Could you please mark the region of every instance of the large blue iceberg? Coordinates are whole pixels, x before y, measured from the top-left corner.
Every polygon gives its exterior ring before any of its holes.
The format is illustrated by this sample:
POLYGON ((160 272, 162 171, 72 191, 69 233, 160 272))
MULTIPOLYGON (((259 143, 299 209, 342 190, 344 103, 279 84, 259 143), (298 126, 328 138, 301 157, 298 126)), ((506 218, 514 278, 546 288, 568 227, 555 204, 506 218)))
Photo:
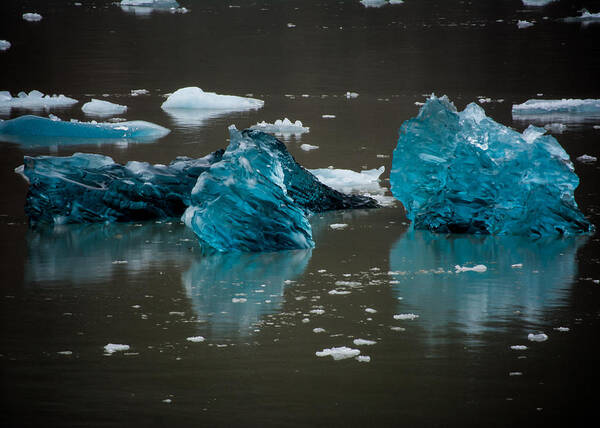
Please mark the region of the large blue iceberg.
POLYGON ((29 181, 29 189, 25 206, 25 212, 29 218, 31 224, 51 224, 138 221, 176 217, 180 216, 189 204, 191 191, 199 175, 220 159, 224 151, 218 151, 200 159, 178 158, 169 165, 152 165, 142 162, 130 162, 125 165, 116 164, 110 157, 96 154, 77 153, 69 157, 55 157, 51 156, 25 157, 24 165, 16 169, 29 181))
POLYGON ((474 103, 469 104, 463 112, 458 112, 448 98, 432 96, 421 109, 417 117, 406 121, 400 128, 398 144, 394 152, 390 179, 392 192, 403 204, 415 228, 445 233, 449 232, 482 234, 545 235, 568 235, 591 232, 593 227, 579 210, 574 198, 574 191, 579 181, 568 155, 554 137, 544 135, 545 129, 530 126, 521 134, 502 125, 487 117, 483 109, 474 103))
POLYGON ((158 139, 168 134, 170 130, 161 126, 145 121, 129 121, 117 123, 103 122, 99 123, 93 122, 64 121, 31 115, 25 115, 16 118, 0 122, 0 139, 27 145, 44 144, 54 144, 85 143, 103 141, 145 141, 158 139))

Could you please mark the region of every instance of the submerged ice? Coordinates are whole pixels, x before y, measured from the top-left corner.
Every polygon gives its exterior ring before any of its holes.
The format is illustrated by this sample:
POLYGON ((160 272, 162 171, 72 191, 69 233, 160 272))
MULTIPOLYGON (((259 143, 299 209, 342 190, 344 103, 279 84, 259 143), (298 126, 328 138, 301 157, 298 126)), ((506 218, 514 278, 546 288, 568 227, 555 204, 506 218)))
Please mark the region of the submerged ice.
POLYGON ((493 121, 478 104, 471 103, 460 113, 446 97, 432 96, 421 109, 417 117, 406 121, 401 128, 397 147, 394 151, 393 164, 390 179, 392 192, 403 204, 415 228, 445 233, 449 232, 491 234, 540 235, 575 234, 591 232, 593 227, 578 209, 573 193, 579 181, 568 155, 554 137, 544 135, 546 130, 530 126, 521 134, 493 121))

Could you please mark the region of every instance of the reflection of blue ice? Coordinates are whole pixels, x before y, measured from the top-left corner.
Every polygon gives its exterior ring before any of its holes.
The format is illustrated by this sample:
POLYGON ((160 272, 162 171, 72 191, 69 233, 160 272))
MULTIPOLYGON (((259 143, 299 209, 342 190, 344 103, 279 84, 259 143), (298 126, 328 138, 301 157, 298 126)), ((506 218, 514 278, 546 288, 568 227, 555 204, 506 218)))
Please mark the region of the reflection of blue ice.
POLYGON ((219 118, 239 111, 237 110, 221 110, 199 109, 170 108, 172 109, 163 109, 168 114, 175 124, 185 128, 192 127, 200 127, 210 120, 219 118))
POLYGON ((275 312, 281 307, 286 280, 293 280, 303 273, 311 257, 311 249, 268 253, 238 253, 218 254, 195 260, 189 270, 183 274, 182 280, 195 312, 201 320, 206 320, 210 323, 211 337, 225 337, 233 334, 246 335, 252 331, 252 325, 260 320, 264 314, 275 312))
POLYGON ((447 336, 449 328, 454 328, 467 333, 481 333, 487 330, 500 328, 500 324, 518 316, 524 323, 538 324, 542 322, 543 311, 561 304, 569 287, 577 272, 575 257, 578 248, 585 242, 586 238, 532 240, 522 237, 491 236, 439 235, 423 231, 410 230, 397 241, 390 251, 390 269, 398 282, 394 290, 404 299, 399 302, 398 311, 418 313, 420 322, 433 337, 447 336), (483 263, 489 269, 483 273, 469 272, 455 273, 454 265, 471 266, 483 263))

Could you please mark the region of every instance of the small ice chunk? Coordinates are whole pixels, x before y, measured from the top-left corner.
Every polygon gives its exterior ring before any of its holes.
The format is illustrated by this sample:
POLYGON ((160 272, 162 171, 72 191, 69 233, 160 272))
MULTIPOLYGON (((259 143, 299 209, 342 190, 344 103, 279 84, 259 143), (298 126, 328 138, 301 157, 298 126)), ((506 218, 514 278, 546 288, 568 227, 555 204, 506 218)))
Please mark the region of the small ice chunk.
POLYGON ((370 356, 366 356, 360 355, 356 357, 356 360, 359 362, 363 362, 367 363, 371 361, 371 357, 370 356))
POLYGON ((162 402, 168 404, 172 403, 172 400, 168 398, 163 400, 162 401, 162 402))
POLYGON ((73 352, 68 350, 64 351, 60 351, 56 353, 60 355, 64 355, 68 356, 73 354, 73 352))
POLYGON ((125 344, 116 344, 110 343, 104 346, 105 353, 110 354, 117 352, 119 352, 126 351, 130 349, 130 346, 125 344))
POLYGON ((479 264, 472 267, 461 266, 459 265, 455 265, 455 273, 458 273, 470 271, 482 273, 487 271, 487 267, 483 264, 479 264))
POLYGON ((593 163, 597 161, 597 157, 596 157, 589 155, 585 154, 576 158, 576 160, 582 163, 593 163))
POLYGON ((560 332, 567 332, 571 330, 567 327, 557 327, 553 329, 560 332))
POLYGON ((262 108, 265 102, 257 99, 228 95, 223 95, 212 92, 205 92, 201 89, 197 87, 187 87, 179 89, 170 95, 167 99, 161 106, 162 110, 177 109, 197 109, 214 110, 237 111, 256 109, 262 108))
POLYGON ((232 303, 244 303, 248 300, 245 298, 234 298, 236 297, 232 298, 232 303))
MULTIPOLYGON (((362 283, 361 282, 353 281, 336 281, 335 284, 337 286, 347 286, 354 287, 362 285, 362 283)), ((350 276, 350 274, 347 275, 350 276)))
POLYGON ((149 90, 145 89, 134 89, 130 91, 131 96, 134 96, 145 95, 149 94, 149 90))
POLYGON ((509 347, 513 350, 519 350, 519 351, 523 350, 527 350, 528 348, 527 346, 523 345, 513 345, 509 347))
POLYGON ((544 6, 548 4, 559 0, 522 0, 524 6, 532 6, 539 7, 544 6))
POLYGON ((519 20, 517 23, 517 27, 520 29, 529 28, 527 27, 532 27, 534 24, 528 21, 524 20, 519 20))
POLYGON ((528 115, 535 114, 553 114, 560 113, 581 114, 600 113, 600 99, 567 99, 553 100, 531 99, 521 104, 512 105, 512 110, 513 116, 516 114, 524 114, 528 115))
POLYGON ((37 13, 24 13, 22 16, 23 19, 27 21, 32 22, 41 21, 43 16, 37 13))
POLYGON ((13 98, 9 91, 0 91, 0 109, 20 108, 25 109, 46 109, 54 107, 67 107, 79 102, 72 98, 67 97, 61 94, 59 95, 45 95, 41 92, 37 90, 33 90, 28 93, 23 92, 19 92, 17 96, 13 98))
POLYGON ((310 322, 310 318, 304 318, 300 321, 302 321, 302 323, 308 323, 310 322))
POLYGON ((377 310, 376 310, 372 308, 365 308, 365 312, 370 313, 377 313, 377 310))
POLYGON ((313 328, 313 333, 325 333, 326 331, 325 329, 318 327, 317 328, 313 328))
POLYGON ((545 126, 543 127, 551 132, 561 134, 567 129, 566 125, 562 123, 551 123, 544 125, 545 126))
POLYGON ((582 9, 581 11, 581 15, 577 17, 569 17, 564 19, 565 22, 584 22, 582 23, 593 21, 600 21, 600 12, 596 13, 591 13, 586 9, 582 9))
POLYGON ((376 341, 358 338, 353 340, 354 345, 359 346, 368 346, 373 345, 377 343, 376 341))
POLYGON ((360 0, 360 2, 364 7, 369 8, 379 8, 388 4, 388 0, 360 0))
POLYGON ((333 295, 344 295, 351 294, 351 292, 346 290, 339 290, 333 289, 328 292, 328 294, 333 295))
POLYGON ((191 337, 187 337, 186 339, 187 341, 197 343, 206 341, 204 340, 206 339, 202 336, 193 336, 191 337))
POLYGON ((349 99, 353 98, 357 98, 359 95, 358 93, 354 92, 352 92, 348 91, 347 93, 346 91, 345 97, 349 99))
POLYGON ((82 111, 87 114, 90 115, 102 116, 117 115, 125 113, 127 110, 127 106, 117 104, 102 100, 93 99, 89 102, 85 103, 82 107, 82 111))
POLYGON ((325 313, 325 310, 321 309, 313 309, 308 312, 315 314, 320 315, 321 315, 325 313))
POLYGON ((352 170, 328 168, 314 169, 308 170, 314 175, 324 184, 337 190, 344 193, 352 193, 354 192, 380 194, 385 193, 385 190, 379 184, 379 179, 386 167, 382 166, 377 169, 365 170, 358 172, 352 170))
POLYGON ((513 264, 512 263, 511 268, 515 269, 518 268, 522 268, 523 266, 523 264, 521 263, 516 263, 518 264, 513 264))
POLYGON ((5 40, 0 40, 0 51, 5 51, 11 48, 11 44, 9 41, 5 40))
POLYGON ((517 371, 513 372, 511 372, 510 371, 509 376, 520 376, 524 373, 520 372, 516 372, 517 371))
POLYGON ((319 146, 307 144, 303 144, 299 147, 303 150, 306 151, 314 150, 319 148, 319 146))
POLYGON ((394 319, 397 320, 414 320, 420 317, 418 315, 411 313, 407 313, 405 314, 398 314, 393 316, 394 319))
POLYGON ((543 333, 535 334, 531 333, 529 334, 528 335, 528 340, 535 342, 542 342, 547 340, 548 338, 549 337, 545 334, 543 333))
POLYGON ((116 260, 111 263, 115 265, 120 264, 126 264, 130 263, 126 260, 116 260))
POLYGON ((282 119, 284 120, 278 119, 273 123, 268 123, 264 121, 257 123, 249 128, 254 129, 269 133, 282 134, 287 134, 300 135, 309 132, 310 128, 303 126, 303 124, 299 119, 293 122, 287 118, 282 119))
POLYGON ((296 25, 292 23, 287 23, 287 27, 289 28, 293 28, 297 26, 296 25))
POLYGON ((321 116, 323 117, 321 118, 329 119, 336 118, 336 115, 329 114, 325 114, 321 116))
POLYGON ((330 224, 330 228, 334 230, 340 230, 344 229, 348 227, 348 224, 333 223, 335 224, 330 224))
POLYGON ((339 360, 351 358, 358 356, 360 354, 360 350, 347 347, 343 346, 344 347, 338 347, 328 348, 315 352, 316 356, 321 357, 331 356, 335 360, 339 360))

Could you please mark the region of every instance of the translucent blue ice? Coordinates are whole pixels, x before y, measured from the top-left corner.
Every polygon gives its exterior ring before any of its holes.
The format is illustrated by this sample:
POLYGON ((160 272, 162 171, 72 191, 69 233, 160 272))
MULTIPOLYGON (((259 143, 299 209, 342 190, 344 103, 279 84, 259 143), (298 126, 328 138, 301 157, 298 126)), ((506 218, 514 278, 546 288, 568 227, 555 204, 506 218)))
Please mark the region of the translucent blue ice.
POLYGON ((25 115, 16 118, 0 122, 0 139, 8 141, 30 145, 40 144, 85 143, 103 141, 141 141, 158 139, 168 134, 170 130, 161 126, 146 121, 131 121, 116 123, 75 122, 58 120, 31 115, 25 115))
POLYGON ((181 215, 190 202, 190 193, 199 175, 221 158, 222 150, 200 159, 178 158, 168 166, 133 161, 123 165, 115 163, 110 157, 96 154, 77 153, 69 157, 55 157, 51 156, 25 157, 23 167, 18 168, 18 172, 24 175, 30 184, 25 206, 25 211, 32 224, 44 223, 49 224, 137 221, 177 217, 181 215))
POLYGON ((593 227, 578 209, 573 193, 579 181, 568 155, 553 136, 544 136, 545 130, 531 126, 521 134, 489 119, 482 108, 472 102, 460 114, 445 96, 440 98, 432 96, 421 109, 417 117, 406 121, 401 127, 398 143, 393 155, 393 164, 390 179, 392 192, 403 204, 415 228, 441 232, 493 234, 536 235, 578 234, 592 231, 593 227))

